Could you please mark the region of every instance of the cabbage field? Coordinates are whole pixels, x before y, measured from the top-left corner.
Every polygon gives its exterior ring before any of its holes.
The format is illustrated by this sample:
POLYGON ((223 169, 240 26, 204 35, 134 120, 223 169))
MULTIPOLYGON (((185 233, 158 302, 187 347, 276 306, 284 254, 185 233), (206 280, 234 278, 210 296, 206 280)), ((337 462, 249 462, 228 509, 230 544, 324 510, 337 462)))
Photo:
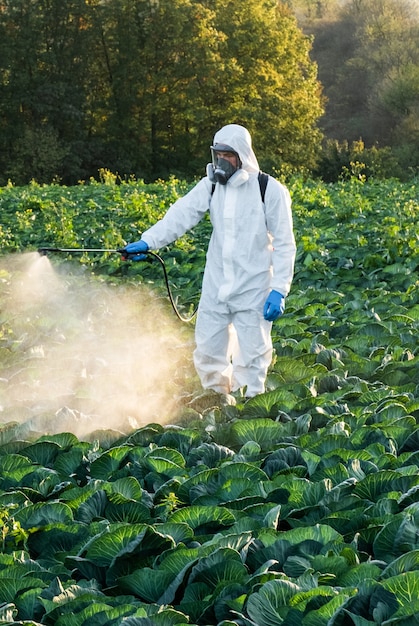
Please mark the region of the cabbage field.
MULTIPOLYGON (((40 247, 116 249, 137 238, 189 185, 176 179, 147 185, 138 180, 121 181, 106 171, 102 180, 69 188, 56 185, 0 188, 0 356, 0 623, 59 626, 413 626, 419 623, 419 195, 417 183, 352 179, 329 185, 300 178, 289 180, 298 250, 295 277, 284 315, 273 325, 274 359, 268 376, 266 393, 232 407, 200 403, 200 388, 192 366, 193 324, 177 320, 170 306, 159 262, 125 263, 114 252, 37 254, 40 247)), ((158 251, 165 261, 174 301, 185 316, 190 316, 198 300, 210 225, 206 220, 171 247, 158 251)))

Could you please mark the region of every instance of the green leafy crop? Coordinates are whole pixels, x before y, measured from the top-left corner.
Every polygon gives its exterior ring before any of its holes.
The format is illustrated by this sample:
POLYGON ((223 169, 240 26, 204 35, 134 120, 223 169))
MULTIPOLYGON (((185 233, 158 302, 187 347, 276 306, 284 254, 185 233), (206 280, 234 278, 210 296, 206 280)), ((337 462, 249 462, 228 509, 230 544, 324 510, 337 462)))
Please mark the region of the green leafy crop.
MULTIPOLYGON (((352 180, 330 185, 308 180, 290 180, 298 252, 295 277, 284 314, 273 326, 274 355, 265 393, 246 402, 238 397, 236 406, 199 406, 189 400, 201 390, 184 362, 173 384, 178 400, 170 415, 154 416, 143 426, 97 430, 80 439, 69 430, 46 432, 49 418, 28 406, 6 411, 0 429, 0 518, 3 540, 0 558, 0 622, 74 626, 113 625, 286 626, 412 625, 417 623, 419 588, 419 368, 418 351, 419 299, 418 192, 416 184, 352 180)), ((132 181, 118 185, 109 182, 68 189, 56 186, 0 189, 3 224, 0 234, 5 259, 44 245, 116 247, 137 238, 187 186, 177 181, 149 186, 132 181)), ((18 321, 4 312, 1 319, 2 393, 28 372, 36 379, 36 365, 46 358, 40 347, 46 334, 54 332, 48 320, 29 316, 18 321)), ((167 305, 161 268, 154 263, 123 264, 116 254, 65 258, 76 283, 90 275, 118 292, 128 284, 150 285, 158 295, 157 307, 167 305)), ((197 303, 210 228, 206 221, 174 245, 162 251, 173 292, 185 309, 197 303)), ((2 273, 2 299, 6 301, 13 268, 2 273)), ((53 259, 58 270, 64 260, 53 259)), ((189 338, 192 326, 183 329, 189 338)))

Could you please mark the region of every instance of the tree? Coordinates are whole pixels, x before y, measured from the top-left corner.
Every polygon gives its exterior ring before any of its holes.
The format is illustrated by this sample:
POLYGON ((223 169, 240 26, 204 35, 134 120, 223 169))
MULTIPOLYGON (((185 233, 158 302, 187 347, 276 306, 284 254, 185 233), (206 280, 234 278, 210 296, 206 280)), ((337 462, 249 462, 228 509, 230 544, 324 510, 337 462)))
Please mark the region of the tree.
POLYGON ((403 112, 392 107, 392 100, 387 94, 393 92, 395 85, 405 85, 406 72, 413 77, 412 67, 419 67, 419 48, 417 43, 419 38, 419 21, 414 19, 413 4, 408 0, 367 0, 362 3, 355 3, 347 9, 356 21, 356 31, 357 47, 356 52, 348 64, 346 75, 350 76, 358 67, 365 76, 369 89, 364 98, 369 115, 369 133, 365 138, 370 144, 377 140, 385 144, 392 143, 393 129, 403 123, 403 117, 410 114, 407 109, 403 112))
POLYGON ((327 99, 326 114, 321 123, 327 136, 340 140, 357 141, 361 136, 367 145, 396 145, 409 139, 403 128, 415 128, 418 122, 416 106, 418 89, 417 70, 419 66, 419 5, 409 0, 347 0, 334 17, 324 21, 319 21, 309 29, 314 35, 313 55, 319 64, 319 77, 323 85, 327 99))
POLYGON ((313 20, 329 18, 337 10, 338 10, 344 0, 284 0, 284 4, 288 5, 294 12, 298 18, 302 23, 306 22, 311 23, 313 20))
POLYGON ((309 59, 310 42, 299 29, 293 15, 275 2, 229 0, 213 8, 213 3, 188 0, 161 0, 157 3, 121 0, 112 4, 113 17, 104 33, 111 68, 113 97, 118 106, 109 119, 110 135, 114 137, 116 127, 137 174, 147 177, 165 177, 170 173, 199 175, 209 154, 208 147, 214 133, 221 125, 232 121, 242 123, 253 133, 266 168, 280 167, 285 164, 295 167, 313 167, 321 136, 315 124, 322 111, 320 90, 316 75, 316 65, 309 59))
POLYGON ((82 169, 83 153, 86 149, 84 139, 89 131, 86 107, 90 70, 90 46, 89 8, 83 0, 67 0, 64 4, 59 0, 9 0, 1 3, 0 20, 1 45, 0 78, 2 131, 3 175, 19 181, 38 175, 41 180, 49 180, 54 176, 71 178, 73 173, 80 174, 82 169))
POLYGON ((194 164, 202 155, 203 130, 202 125, 205 113, 201 95, 219 62, 212 25, 215 14, 198 3, 187 0, 162 0, 155 2, 140 0, 121 0, 110 5, 103 32, 110 69, 109 73, 113 107, 110 108, 105 130, 113 144, 117 140, 124 155, 128 155, 132 172, 146 178, 165 177, 171 173, 178 174, 195 173, 194 164))
POLYGON ((212 100, 211 118, 218 120, 219 124, 235 119, 247 126, 254 136, 256 148, 265 169, 286 165, 296 168, 310 168, 314 165, 321 135, 316 124, 323 110, 320 85, 317 79, 317 67, 310 58, 311 42, 300 30, 292 13, 282 3, 249 0, 245 3, 237 0, 222 3, 217 13, 216 30, 224 35, 220 42, 221 57, 228 59, 225 70, 226 78, 221 75, 212 100), (216 106, 222 101, 222 108, 216 106))
POLYGON ((57 177, 68 183, 97 174, 98 168, 107 168, 122 175, 134 174, 147 180, 174 174, 189 177, 202 174, 214 131, 227 122, 244 123, 253 134, 261 161, 267 168, 311 168, 321 141, 316 122, 322 111, 321 96, 315 65, 310 58, 310 40, 302 33, 290 11, 275 0, 227 0, 219 5, 206 0, 6 0, 0 3, 0 108, 2 129, 0 163, 1 183, 9 177, 18 182, 28 181, 35 173, 43 183, 57 177), (37 151, 30 149, 36 143, 37 151))

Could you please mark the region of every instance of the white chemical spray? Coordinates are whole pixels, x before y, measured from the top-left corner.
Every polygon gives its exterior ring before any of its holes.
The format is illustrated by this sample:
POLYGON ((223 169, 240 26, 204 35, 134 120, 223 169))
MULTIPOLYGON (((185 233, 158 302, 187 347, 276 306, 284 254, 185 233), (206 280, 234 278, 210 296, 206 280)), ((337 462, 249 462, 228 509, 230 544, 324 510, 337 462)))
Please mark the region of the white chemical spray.
POLYGON ((31 422, 36 431, 52 433, 71 431, 79 437, 98 429, 112 429, 125 432, 152 422, 164 423, 172 421, 176 403, 182 393, 181 378, 192 376, 192 332, 190 327, 182 324, 174 317, 164 301, 143 285, 113 285, 67 265, 60 264, 57 272, 48 258, 37 253, 6 256, 0 263, 0 423, 31 422))

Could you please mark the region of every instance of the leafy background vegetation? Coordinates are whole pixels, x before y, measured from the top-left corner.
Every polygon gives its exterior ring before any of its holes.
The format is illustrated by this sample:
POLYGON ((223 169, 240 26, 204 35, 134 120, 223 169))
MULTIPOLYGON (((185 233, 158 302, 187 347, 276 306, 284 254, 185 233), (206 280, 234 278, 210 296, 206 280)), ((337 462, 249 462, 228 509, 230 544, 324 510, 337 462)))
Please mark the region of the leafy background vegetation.
POLYGON ((226 0, 217 4, 206 0, 1 0, 0 11, 0 184, 27 184, 32 178, 41 183, 57 180, 70 185, 96 176, 101 168, 150 181, 174 175, 187 179, 202 173, 214 132, 228 121, 242 123, 250 129, 262 168, 270 172, 309 171, 335 182, 352 160, 364 163, 366 175, 411 178, 418 170, 419 95, 418 0, 247 0, 226 0))
POLYGON ((323 109, 315 66, 309 57, 310 43, 299 28, 290 10, 280 3, 250 0, 246 3, 233 1, 217 4, 192 0, 114 0, 110 2, 73 0, 43 3, 25 0, 1 2, 0 21, 0 107, 2 130, 0 142, 0 184, 5 184, 9 178, 16 184, 27 183, 32 177, 39 182, 50 182, 55 178, 69 184, 88 179, 104 167, 123 176, 135 175, 148 181, 174 174, 189 178, 203 171, 214 132, 228 121, 243 123, 255 137, 256 148, 263 146, 266 167, 286 165, 293 168, 314 165, 320 134, 316 122, 323 109))
MULTIPOLYGON (((295 279, 285 313, 274 325, 275 360, 269 372, 267 393, 233 407, 202 406, 181 397, 169 423, 154 419, 139 428, 102 430, 78 439, 70 430, 50 433, 35 408, 25 421, 3 421, 0 432, 1 622, 77 626, 95 624, 260 626, 295 625, 309 626, 410 625, 417 623, 419 588, 418 514, 419 316, 418 196, 416 184, 390 180, 378 182, 355 177, 331 185, 297 177, 290 180, 298 250, 295 279)), ((33 185, 0 189, 2 218, 1 245, 8 259, 41 246, 117 247, 155 220, 188 185, 173 179, 168 183, 119 182, 108 172, 102 172, 103 182, 73 187, 33 185)), ((205 221, 171 248, 163 250, 174 294, 188 307, 197 301, 210 226, 205 221)), ((81 265, 86 276, 111 282, 117 293, 127 282, 152 283, 163 308, 167 299, 158 264, 123 264, 116 255, 84 255, 65 260, 79 281, 81 265)), ((36 380, 36 364, 27 358, 36 341, 30 322, 16 333, 13 319, 2 318, 1 353, 36 380)), ((3 294, 14 279, 12 266, 2 274, 3 294)), ((178 384, 196 392, 196 382, 187 378, 178 384)), ((60 271, 60 257, 51 260, 60 271)), ((10 382, 4 376, 1 383, 4 390, 10 382)))
POLYGON ((325 113, 319 121, 326 139, 320 158, 319 172, 326 180, 336 180, 343 165, 347 166, 350 161, 359 160, 367 165, 366 170, 370 175, 407 178, 417 169, 419 81, 419 49, 417 45, 419 17, 419 5, 417 0, 300 0, 291 0, 287 3, 295 10, 303 31, 313 37, 312 58, 318 63, 318 77, 322 85, 325 98, 325 113), (362 158, 353 159, 354 154, 362 152, 362 158))

